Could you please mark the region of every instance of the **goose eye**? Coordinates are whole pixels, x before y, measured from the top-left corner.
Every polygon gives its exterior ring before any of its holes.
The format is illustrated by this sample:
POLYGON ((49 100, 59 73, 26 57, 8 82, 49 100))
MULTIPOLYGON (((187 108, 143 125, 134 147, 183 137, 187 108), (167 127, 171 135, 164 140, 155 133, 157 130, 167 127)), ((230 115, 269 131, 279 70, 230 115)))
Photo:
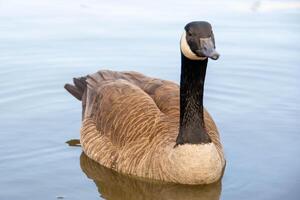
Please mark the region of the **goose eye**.
POLYGON ((188 32, 188 36, 192 36, 192 33, 188 32))

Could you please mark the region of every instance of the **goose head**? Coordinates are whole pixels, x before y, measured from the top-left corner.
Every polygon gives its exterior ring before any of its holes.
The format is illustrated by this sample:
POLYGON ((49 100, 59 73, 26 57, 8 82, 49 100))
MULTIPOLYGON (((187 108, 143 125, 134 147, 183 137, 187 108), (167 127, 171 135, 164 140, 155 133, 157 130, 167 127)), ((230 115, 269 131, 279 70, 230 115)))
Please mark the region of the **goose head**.
POLYGON ((187 24, 184 29, 185 29, 182 35, 180 43, 181 53, 182 51, 183 55, 191 60, 204 60, 208 58, 210 58, 214 60, 218 59, 220 55, 219 54, 215 49, 215 44, 214 35, 210 23, 203 21, 195 21, 187 24))

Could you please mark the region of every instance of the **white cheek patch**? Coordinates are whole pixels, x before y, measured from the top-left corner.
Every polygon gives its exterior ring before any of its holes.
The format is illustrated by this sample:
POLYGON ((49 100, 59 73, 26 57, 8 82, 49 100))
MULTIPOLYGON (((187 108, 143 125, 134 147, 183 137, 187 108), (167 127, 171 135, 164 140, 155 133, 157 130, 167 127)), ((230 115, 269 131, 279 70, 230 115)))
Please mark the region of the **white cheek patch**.
POLYGON ((192 60, 204 60, 207 58, 205 57, 201 57, 197 56, 194 52, 193 53, 189 46, 186 39, 186 31, 184 31, 181 37, 180 43, 180 47, 181 51, 184 55, 186 57, 192 60))

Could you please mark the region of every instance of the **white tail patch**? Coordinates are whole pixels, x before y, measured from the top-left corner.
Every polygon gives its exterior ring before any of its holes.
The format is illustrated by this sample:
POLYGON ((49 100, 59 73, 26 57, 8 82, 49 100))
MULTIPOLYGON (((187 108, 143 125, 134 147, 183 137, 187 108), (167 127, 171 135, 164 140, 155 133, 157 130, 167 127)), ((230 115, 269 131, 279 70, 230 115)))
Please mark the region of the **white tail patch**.
POLYGON ((180 43, 180 47, 181 51, 184 55, 186 57, 192 60, 204 60, 207 58, 205 57, 200 57, 195 54, 190 48, 187 42, 186 37, 186 31, 184 31, 181 37, 180 43))

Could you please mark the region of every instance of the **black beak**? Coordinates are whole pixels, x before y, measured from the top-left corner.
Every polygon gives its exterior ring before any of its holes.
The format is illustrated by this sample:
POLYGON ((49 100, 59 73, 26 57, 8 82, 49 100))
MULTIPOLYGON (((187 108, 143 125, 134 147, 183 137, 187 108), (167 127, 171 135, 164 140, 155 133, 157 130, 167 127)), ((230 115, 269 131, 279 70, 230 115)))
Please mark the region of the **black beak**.
POLYGON ((203 57, 208 57, 214 60, 217 60, 220 56, 220 54, 215 50, 215 46, 213 42, 211 37, 207 38, 201 38, 200 41, 200 48, 195 52, 198 56, 203 57))

